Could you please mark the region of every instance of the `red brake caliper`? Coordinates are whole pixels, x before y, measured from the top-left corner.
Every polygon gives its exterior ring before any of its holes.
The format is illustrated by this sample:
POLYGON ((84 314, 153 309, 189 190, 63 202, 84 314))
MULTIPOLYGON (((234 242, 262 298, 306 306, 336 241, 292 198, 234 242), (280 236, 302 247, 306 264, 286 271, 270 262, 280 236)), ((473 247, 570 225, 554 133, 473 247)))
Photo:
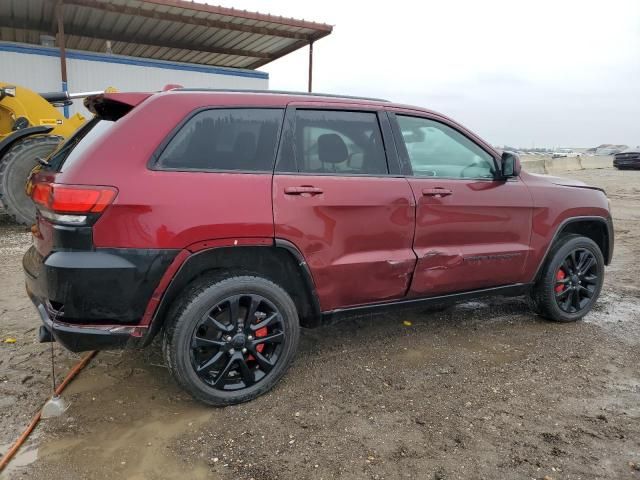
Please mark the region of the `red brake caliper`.
MULTIPOLYGON (((255 336, 256 338, 263 337, 267 336, 268 332, 268 331, 267 327, 262 327, 264 328, 259 329, 255 332, 255 336)), ((261 354, 265 346, 264 344, 261 344, 256 347, 256 350, 261 354)))
MULTIPOLYGON (((562 280, 566 278, 566 276, 565 272, 561 269, 559 269, 556 275, 556 280, 558 281, 562 280)), ((564 286, 563 284, 559 284, 555 286, 555 292, 558 293, 562 292, 564 290, 564 286)))
MULTIPOLYGON (((256 338, 263 337, 267 336, 268 332, 268 328, 266 327, 262 327, 264 328, 259 329, 255 332, 255 336, 256 338)), ((257 352, 261 353, 264 349, 265 345, 263 344, 259 344, 256 348, 257 352)), ((252 354, 247 357, 247 360, 255 360, 255 359, 252 354)))

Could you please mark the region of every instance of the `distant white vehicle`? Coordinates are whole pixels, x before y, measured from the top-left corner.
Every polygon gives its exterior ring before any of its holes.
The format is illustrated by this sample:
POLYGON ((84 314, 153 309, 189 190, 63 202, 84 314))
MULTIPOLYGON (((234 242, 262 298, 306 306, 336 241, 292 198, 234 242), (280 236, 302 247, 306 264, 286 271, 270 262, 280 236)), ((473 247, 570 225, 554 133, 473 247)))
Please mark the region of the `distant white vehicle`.
POLYGON ((555 151, 551 154, 552 158, 574 157, 576 157, 580 155, 580 153, 568 148, 560 148, 555 151))
POLYGON ((620 152, 621 150, 620 148, 610 147, 612 148, 606 147, 604 148, 597 148, 596 151, 595 155, 600 156, 606 156, 613 155, 620 152))

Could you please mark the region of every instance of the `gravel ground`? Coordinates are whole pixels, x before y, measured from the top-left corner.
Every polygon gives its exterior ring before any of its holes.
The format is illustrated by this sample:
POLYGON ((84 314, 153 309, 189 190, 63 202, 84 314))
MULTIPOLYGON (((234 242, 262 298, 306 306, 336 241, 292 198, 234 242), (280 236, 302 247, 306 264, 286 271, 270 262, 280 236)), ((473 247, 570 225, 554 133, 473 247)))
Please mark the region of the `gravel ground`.
MULTIPOLYGON (((597 308, 580 323, 551 324, 530 313, 523 298, 490 299, 462 304, 441 312, 418 312, 356 318, 303 333, 300 352, 292 369, 272 392, 248 404, 214 410, 195 403, 172 382, 156 345, 143 351, 101 352, 64 393, 72 405, 64 417, 43 421, 1 478, 59 479, 110 478, 151 479, 189 478, 244 479, 418 478, 423 479, 513 478, 536 479, 640 479, 640 279, 637 270, 640 253, 640 172, 621 172, 611 169, 573 172, 564 174, 606 188, 613 203, 617 249, 597 308)), ((15 338, 16 343, 0 343, 0 454, 15 439, 50 392, 49 346, 34 342, 39 319, 24 292, 20 260, 30 241, 29 234, 3 220, 0 224, 0 339, 15 338)), ((57 376, 61 378, 80 357, 55 348, 57 376)))

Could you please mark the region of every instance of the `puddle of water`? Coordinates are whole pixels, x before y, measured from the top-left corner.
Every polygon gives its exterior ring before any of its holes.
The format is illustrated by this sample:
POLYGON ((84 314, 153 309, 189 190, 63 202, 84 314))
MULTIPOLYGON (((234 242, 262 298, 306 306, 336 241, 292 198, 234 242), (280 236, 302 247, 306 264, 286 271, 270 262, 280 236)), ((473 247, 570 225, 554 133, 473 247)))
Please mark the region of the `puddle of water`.
MULTIPOLYGON (((607 292, 600 297, 593 311, 584 318, 584 322, 596 325, 609 331, 623 333, 627 331, 628 327, 640 327, 640 299, 628 296, 624 296, 611 292, 607 292)), ((635 330, 636 339, 640 335, 637 328, 635 330)))
POLYGON ((477 301, 471 301, 462 303, 456 305, 455 308, 461 310, 475 310, 479 309, 486 308, 490 305, 488 303, 477 301))
POLYGON ((487 365, 503 365, 526 358, 527 350, 519 345, 513 345, 506 343, 504 338, 489 329, 466 336, 446 335, 441 337, 432 344, 399 350, 396 355, 398 359, 414 366, 424 366, 432 369, 436 372, 440 370, 436 365, 447 365, 452 362, 452 358, 465 359, 471 363, 481 363, 487 365))
POLYGON ((112 388, 118 381, 118 379, 105 373, 102 369, 96 369, 94 370, 90 370, 83 372, 82 381, 73 381, 65 390, 65 395, 70 397, 75 394, 87 392, 99 393, 102 390, 112 388))
MULTIPOLYGON (((148 412, 139 419, 127 424, 115 423, 104 423, 95 431, 87 435, 58 438, 54 441, 44 443, 40 448, 41 461, 62 465, 72 462, 85 471, 91 472, 91 478, 164 479, 182 478, 186 467, 177 456, 167 450, 170 441, 186 433, 192 432, 209 421, 215 413, 205 407, 194 407, 172 414, 168 412, 148 412)), ((203 458, 203 464, 188 465, 189 477, 196 480, 210 478, 210 473, 203 458)))
MULTIPOLYGON (((28 446, 24 446, 16 453, 0 476, 0 479, 9 479, 13 473, 19 469, 28 466, 37 460, 38 456, 38 448, 33 445, 28 446)), ((12 445, 12 443, 8 444, 0 445, 0 454, 4 455, 12 445)))

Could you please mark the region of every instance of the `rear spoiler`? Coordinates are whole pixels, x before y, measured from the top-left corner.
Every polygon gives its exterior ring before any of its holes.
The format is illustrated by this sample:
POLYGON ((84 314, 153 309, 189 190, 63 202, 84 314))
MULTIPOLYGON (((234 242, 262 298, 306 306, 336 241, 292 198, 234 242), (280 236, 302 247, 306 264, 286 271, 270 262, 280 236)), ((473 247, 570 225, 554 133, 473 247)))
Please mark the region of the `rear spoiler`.
POLYGON ((99 94, 87 96, 84 101, 85 107, 92 113, 106 120, 117 120, 125 115, 136 106, 141 103, 153 94, 148 92, 114 93, 104 93, 100 92, 99 94))

